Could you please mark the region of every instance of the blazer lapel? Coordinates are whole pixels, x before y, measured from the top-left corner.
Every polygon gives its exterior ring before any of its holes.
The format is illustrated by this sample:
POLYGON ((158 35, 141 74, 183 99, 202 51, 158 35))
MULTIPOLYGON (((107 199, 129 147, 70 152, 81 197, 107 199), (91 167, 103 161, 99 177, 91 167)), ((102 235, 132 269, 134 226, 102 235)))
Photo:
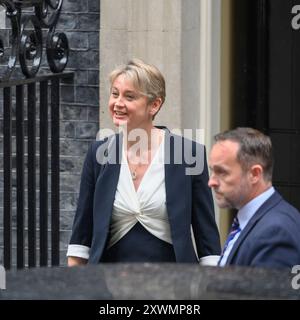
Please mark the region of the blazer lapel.
POLYGON ((262 217, 264 215, 282 199, 278 192, 275 191, 273 195, 260 207, 250 220, 246 226, 233 246, 233 247, 230 253, 226 262, 226 266, 230 264, 237 253, 239 248, 249 233, 256 224, 262 217))
POLYGON ((111 214, 120 172, 120 166, 122 154, 121 152, 122 148, 122 140, 120 135, 114 135, 115 139, 108 144, 107 148, 104 152, 107 156, 107 162, 103 164, 101 171, 98 176, 96 183, 95 191, 94 204, 94 218, 96 222, 100 228, 108 228, 110 223, 111 214))
POLYGON ((177 241, 182 237, 182 227, 184 223, 182 212, 186 212, 186 185, 185 166, 181 164, 174 163, 175 155, 174 156, 175 151, 174 148, 177 142, 178 144, 180 138, 171 134, 168 130, 166 130, 165 137, 165 176, 166 198, 166 203, 168 215, 172 233, 172 240, 175 247, 177 241))

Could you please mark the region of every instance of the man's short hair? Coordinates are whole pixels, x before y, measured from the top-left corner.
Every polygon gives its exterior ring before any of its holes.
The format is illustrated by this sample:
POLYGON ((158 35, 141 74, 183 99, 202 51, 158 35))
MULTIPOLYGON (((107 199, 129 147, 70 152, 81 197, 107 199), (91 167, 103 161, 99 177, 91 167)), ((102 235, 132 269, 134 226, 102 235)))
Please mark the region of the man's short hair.
POLYGON ((247 171, 252 165, 259 164, 262 166, 264 179, 267 181, 272 181, 273 165, 273 160, 272 143, 270 138, 261 132, 255 129, 251 128, 244 127, 240 127, 235 129, 226 131, 222 133, 217 134, 214 138, 216 142, 228 140, 236 142, 239 144, 239 149, 237 153, 237 159, 241 166, 244 171, 247 171))

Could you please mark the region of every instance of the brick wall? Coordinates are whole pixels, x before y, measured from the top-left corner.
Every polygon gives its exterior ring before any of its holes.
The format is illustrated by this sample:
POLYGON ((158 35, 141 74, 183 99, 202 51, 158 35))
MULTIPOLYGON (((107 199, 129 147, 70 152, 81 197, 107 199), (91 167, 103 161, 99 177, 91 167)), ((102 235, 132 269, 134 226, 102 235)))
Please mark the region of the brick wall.
POLYGON ((75 71, 74 84, 70 85, 66 84, 61 86, 61 180, 61 199, 60 204, 61 222, 61 262, 63 265, 66 261, 65 255, 77 202, 81 170, 85 154, 91 141, 95 139, 99 126, 99 14, 100 0, 64 0, 62 13, 59 21, 58 28, 64 30, 68 37, 71 50, 70 56, 68 64, 68 69, 75 71))
MULTIPOLYGON (((70 235, 75 210, 77 202, 82 164, 88 147, 91 141, 95 139, 99 126, 99 14, 100 0, 64 0, 63 7, 57 27, 57 31, 63 30, 68 37, 70 49, 70 53, 68 65, 66 71, 74 71, 75 75, 73 83, 69 81, 61 84, 60 146, 60 177, 61 181, 60 208, 60 234, 61 238, 60 247, 61 264, 65 266, 66 260, 66 250, 70 235)), ((3 131, 2 124, 3 114, 2 103, 0 103, 1 108, 0 111, 0 168, 1 172, 0 179, 0 265, 2 261, 3 235, 2 220, 2 212, 3 202, 2 198, 3 188, 3 163, 2 159, 3 155, 3 131)), ((0 25, 1 34, 8 34, 7 30, 0 25)), ((13 250, 13 263, 15 263, 15 250, 13 250)), ((45 62, 41 71, 45 71, 45 62)), ((15 219, 13 216, 13 223, 15 219)))

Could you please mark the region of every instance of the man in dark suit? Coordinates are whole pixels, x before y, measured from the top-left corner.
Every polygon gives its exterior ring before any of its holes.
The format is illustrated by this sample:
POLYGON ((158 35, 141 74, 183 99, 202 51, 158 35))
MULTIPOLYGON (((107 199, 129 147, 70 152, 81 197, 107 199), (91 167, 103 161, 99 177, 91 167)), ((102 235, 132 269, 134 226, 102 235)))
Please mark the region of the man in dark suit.
POLYGON ((284 200, 272 185, 272 175, 273 165, 271 139, 255 129, 247 128, 238 128, 215 136, 215 143, 211 150, 209 162, 211 173, 208 185, 214 190, 216 202, 220 208, 233 208, 238 210, 230 232, 219 261, 219 266, 231 265, 254 266, 277 268, 291 267, 300 264, 300 212, 284 200))

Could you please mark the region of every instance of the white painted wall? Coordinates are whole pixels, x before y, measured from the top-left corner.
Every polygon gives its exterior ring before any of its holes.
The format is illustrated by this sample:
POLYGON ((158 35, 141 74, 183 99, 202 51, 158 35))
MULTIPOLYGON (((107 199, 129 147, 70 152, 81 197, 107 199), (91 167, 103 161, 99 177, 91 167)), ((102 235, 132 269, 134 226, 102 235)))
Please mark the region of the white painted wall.
POLYGON ((107 79, 108 73, 115 67, 120 64, 124 63, 133 57, 142 59, 149 63, 156 65, 162 72, 166 79, 166 87, 167 95, 165 103, 162 109, 156 119, 156 124, 162 124, 167 126, 171 129, 181 127, 181 92, 180 88, 181 76, 181 65, 180 61, 181 51, 181 0, 102 0, 100 11, 101 12, 100 23, 100 128, 110 127, 111 123, 107 111, 108 91, 109 85, 107 79))

